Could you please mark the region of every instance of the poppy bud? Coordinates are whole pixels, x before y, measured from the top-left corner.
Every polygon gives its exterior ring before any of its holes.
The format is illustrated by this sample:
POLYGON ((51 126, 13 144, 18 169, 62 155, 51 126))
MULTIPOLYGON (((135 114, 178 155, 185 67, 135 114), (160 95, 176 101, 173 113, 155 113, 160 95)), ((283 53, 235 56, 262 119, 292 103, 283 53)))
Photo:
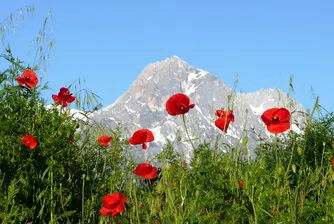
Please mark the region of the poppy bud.
POLYGON ((280 165, 280 167, 278 167, 276 171, 279 176, 283 173, 283 169, 280 165))
POLYGON ((172 179, 168 179, 167 182, 168 188, 172 188, 174 184, 172 179))
POLYGON ((185 168, 186 170, 187 166, 187 163, 184 159, 183 161, 183 165, 182 163, 183 168, 185 168))
POLYGON ((153 214, 156 214, 157 210, 156 207, 153 207, 151 211, 153 214))
POLYGON ((161 193, 162 189, 162 185, 161 182, 158 182, 156 188, 157 192, 160 193, 161 193))
POLYGON ((204 213, 202 208, 201 207, 199 214, 199 216, 203 216, 204 213))
POLYGON ((246 135, 242 140, 242 144, 243 146, 247 146, 248 142, 248 138, 246 135))
POLYGON ((324 178, 321 182, 322 187, 325 187, 326 186, 326 182, 324 178))
POLYGON ((296 165, 294 164, 292 164, 292 167, 291 165, 293 173, 296 173, 296 165))
POLYGON ((195 194, 196 200, 198 198, 199 194, 199 190, 196 190, 195 194))
POLYGON ((300 157, 302 155, 302 151, 301 147, 298 146, 297 148, 297 152, 300 157))
POLYGON ((244 149, 244 155, 248 155, 249 153, 249 151, 247 147, 244 149))

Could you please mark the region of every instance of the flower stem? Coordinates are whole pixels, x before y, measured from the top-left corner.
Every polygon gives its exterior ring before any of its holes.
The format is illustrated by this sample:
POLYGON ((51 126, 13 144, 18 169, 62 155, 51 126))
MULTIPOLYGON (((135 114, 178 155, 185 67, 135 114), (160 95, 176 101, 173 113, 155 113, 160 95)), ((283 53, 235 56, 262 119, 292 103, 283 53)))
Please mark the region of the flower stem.
POLYGON ((85 191, 84 193, 85 186, 85 182, 86 176, 87 175, 83 174, 82 179, 83 179, 82 192, 82 224, 84 224, 84 203, 85 197, 84 195, 85 191))
POLYGON ((191 144, 193 149, 195 150, 195 148, 193 144, 191 139, 190 138, 189 132, 186 125, 185 119, 185 115, 183 113, 182 118, 185 129, 188 139, 191 144))

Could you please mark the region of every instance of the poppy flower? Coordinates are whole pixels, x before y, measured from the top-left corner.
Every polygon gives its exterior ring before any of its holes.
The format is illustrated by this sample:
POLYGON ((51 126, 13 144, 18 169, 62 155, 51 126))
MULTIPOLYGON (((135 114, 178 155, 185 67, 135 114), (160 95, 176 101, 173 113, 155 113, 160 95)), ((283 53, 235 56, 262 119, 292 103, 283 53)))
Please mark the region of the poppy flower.
POLYGON ((62 87, 59 92, 58 95, 53 94, 52 97, 54 101, 58 104, 62 105, 63 107, 67 107, 68 104, 73 102, 74 101, 76 97, 72 95, 68 89, 63 87, 62 87))
POLYGON ((332 166, 334 169, 334 158, 333 156, 331 163, 332 161, 332 166))
POLYGON ((110 141, 114 139, 113 138, 112 136, 104 136, 106 135, 99 137, 98 139, 98 143, 102 144, 106 147, 108 147, 110 141))
POLYGON ((124 212, 124 203, 127 202, 127 198, 120 192, 116 192, 116 193, 106 195, 102 200, 103 207, 99 210, 100 213, 105 216, 110 216, 114 217, 119 213, 124 212))
POLYGON ((215 122, 216 127, 217 127, 222 130, 222 131, 227 132, 228 127, 231 121, 234 122, 234 118, 233 111, 231 110, 225 111, 221 110, 217 110, 215 114, 215 115, 219 117, 215 122))
POLYGON ((244 184, 245 183, 241 180, 239 180, 238 183, 239 187, 242 188, 243 188, 244 184))
POLYGON ((37 85, 38 81, 38 79, 35 72, 33 70, 27 69, 25 71, 24 69, 22 76, 17 77, 16 79, 19 85, 24 85, 28 88, 33 88, 37 85))
POLYGON ((148 179, 152 179, 156 177, 157 175, 157 168, 150 165, 151 164, 145 163, 144 163, 137 165, 137 166, 133 172, 135 174, 143 178, 148 179))
POLYGON ((274 108, 266 110, 262 115, 261 118, 267 127, 268 131, 274 134, 282 133, 290 128, 290 112, 285 108, 274 108))
POLYGON ((140 129, 135 132, 129 140, 129 143, 133 145, 142 144, 142 149, 145 150, 147 149, 147 144, 145 143, 149 142, 154 141, 154 137, 152 132, 150 130, 146 129, 140 129))
POLYGON ((166 103, 166 109, 169 115, 174 116, 184 114, 188 112, 190 110, 188 109, 194 108, 195 104, 190 104, 190 100, 188 96, 184 94, 180 93, 179 93, 170 97, 166 103))
POLYGON ((26 134, 22 136, 22 144, 23 144, 29 147, 30 150, 32 150, 36 147, 38 143, 34 136, 27 134, 26 134))

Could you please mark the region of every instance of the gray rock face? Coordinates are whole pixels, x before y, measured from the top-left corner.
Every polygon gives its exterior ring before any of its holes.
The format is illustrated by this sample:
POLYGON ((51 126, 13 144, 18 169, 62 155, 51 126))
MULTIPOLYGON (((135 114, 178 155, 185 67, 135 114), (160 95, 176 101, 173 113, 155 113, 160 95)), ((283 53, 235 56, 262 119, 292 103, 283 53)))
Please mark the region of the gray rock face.
MULTIPOLYGON (((224 143, 229 143, 233 145, 240 143, 243 136, 248 136, 248 142, 247 147, 250 152, 250 156, 254 155, 257 138, 267 138, 271 136, 261 120, 261 114, 267 109, 275 107, 285 107, 292 111, 306 112, 303 107, 287 94, 282 92, 278 89, 264 89, 251 93, 236 93, 216 77, 203 70, 194 68, 176 56, 174 56, 163 61, 148 65, 125 93, 113 104, 93 114, 90 118, 108 128, 115 128, 118 122, 129 131, 128 138, 137 130, 143 128, 151 129, 155 137, 155 141, 150 143, 148 149, 143 153, 140 146, 134 146, 134 154, 138 160, 143 161, 149 156, 154 156, 160 152, 169 139, 174 144, 175 150, 184 154, 186 161, 192 157, 192 148, 190 143, 183 140, 188 140, 181 116, 171 116, 166 112, 165 105, 169 97, 177 93, 185 93, 196 106, 185 115, 186 124, 194 146, 204 142, 214 143, 219 138, 220 150, 226 151, 227 149, 224 143), (234 110, 235 122, 231 122, 228 131, 224 133, 214 126, 214 121, 216 120, 215 111, 222 108, 234 110), (176 139, 181 136, 181 143, 176 139)), ((300 131, 296 124, 303 124, 304 118, 300 113, 296 112, 292 114, 292 131, 300 131)))

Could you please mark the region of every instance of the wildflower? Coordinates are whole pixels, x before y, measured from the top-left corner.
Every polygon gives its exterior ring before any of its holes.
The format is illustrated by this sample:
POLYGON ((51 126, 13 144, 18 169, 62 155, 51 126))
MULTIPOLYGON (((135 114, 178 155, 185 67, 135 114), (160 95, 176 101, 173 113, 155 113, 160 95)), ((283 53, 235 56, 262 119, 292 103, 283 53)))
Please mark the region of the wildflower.
POLYGON ((110 141, 114 139, 113 138, 112 136, 107 136, 105 135, 98 138, 98 143, 102 144, 106 147, 108 147, 110 141))
POLYGON ((242 188, 243 188, 244 184, 245 183, 241 180, 239 180, 238 183, 239 187, 242 188))
POLYGON ((332 164, 332 168, 334 168, 334 157, 333 157, 331 162, 332 164))
POLYGON ((53 94, 52 97, 54 101, 58 104, 62 105, 63 107, 67 107, 68 104, 73 102, 74 101, 76 97, 72 95, 68 89, 63 87, 62 87, 59 92, 58 95, 53 94))
POLYGON ((136 131, 129 140, 129 143, 133 145, 142 144, 142 149, 145 150, 147 149, 147 144, 145 143, 149 142, 154 141, 154 137, 152 132, 150 130, 146 129, 140 129, 136 131))
POLYGON ((263 122, 264 122, 267 127, 268 131, 274 134, 282 133, 290 128, 290 112, 285 108, 271 108, 273 109, 269 109, 264 112, 261 117, 263 122))
POLYGON ((157 168, 150 165, 151 164, 145 163, 144 163, 137 165, 137 166, 133 172, 135 174, 143 178, 148 179, 152 179, 156 177, 157 175, 157 168))
POLYGON ((29 147, 30 150, 32 150, 36 147, 38 143, 34 136, 27 134, 26 134, 22 136, 22 144, 23 144, 29 147))
POLYGON ((188 109, 194 108, 195 104, 190 104, 190 100, 188 96, 184 94, 180 93, 178 94, 176 94, 170 97, 166 103, 166 109, 169 115, 174 116, 184 114, 188 112, 190 110, 188 109))
POLYGON ((128 202, 127 201, 127 199, 121 192, 117 192, 115 193, 106 195, 102 200, 103 207, 99 210, 102 215, 106 216, 110 216, 114 217, 119 213, 124 212, 124 203, 128 202))
POLYGON ((37 85, 38 81, 38 79, 35 72, 33 70, 27 69, 25 71, 24 69, 22 76, 17 77, 16 79, 19 85, 24 85, 28 88, 33 88, 37 85))
POLYGON ((217 110, 215 114, 215 115, 219 117, 215 122, 216 127, 217 127, 222 130, 222 131, 227 132, 228 127, 231 121, 234 122, 234 118, 233 111, 231 110, 225 111, 221 110, 217 110))

